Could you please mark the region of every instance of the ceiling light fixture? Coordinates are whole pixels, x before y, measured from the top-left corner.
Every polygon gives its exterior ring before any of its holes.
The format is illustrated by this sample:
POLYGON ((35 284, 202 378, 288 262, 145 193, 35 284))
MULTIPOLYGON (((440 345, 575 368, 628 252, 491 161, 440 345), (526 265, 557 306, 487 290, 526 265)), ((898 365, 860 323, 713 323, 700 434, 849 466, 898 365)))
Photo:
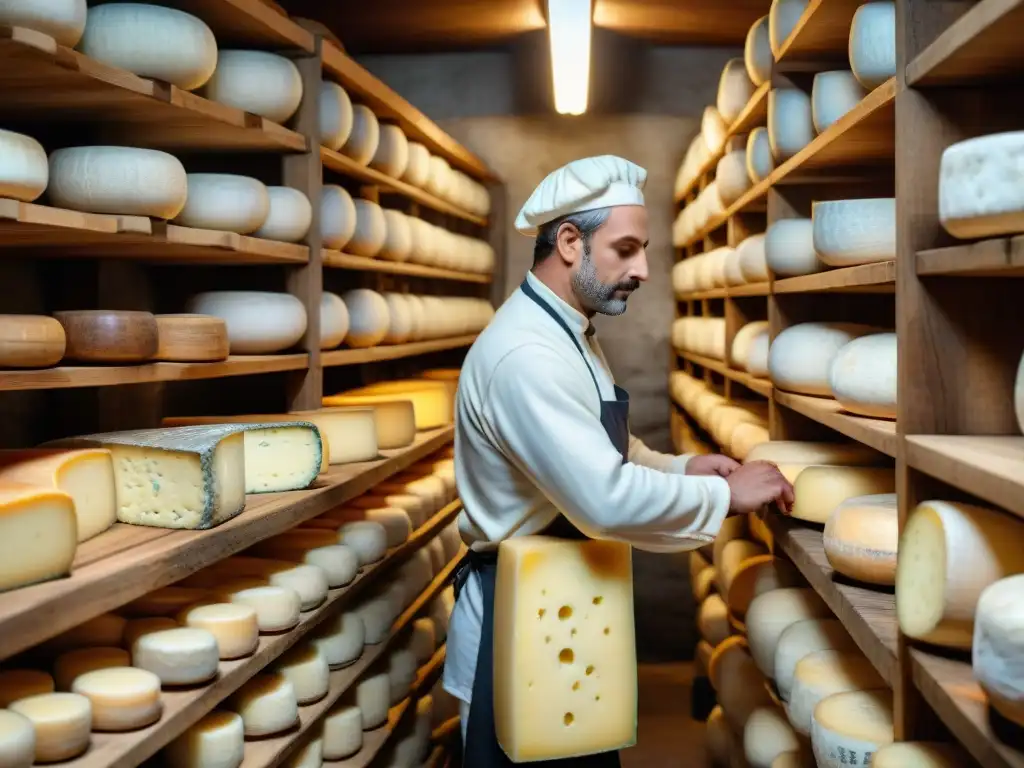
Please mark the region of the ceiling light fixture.
POLYGON ((582 115, 587 108, 590 74, 592 19, 592 0, 547 0, 547 10, 555 107, 559 114, 582 115))

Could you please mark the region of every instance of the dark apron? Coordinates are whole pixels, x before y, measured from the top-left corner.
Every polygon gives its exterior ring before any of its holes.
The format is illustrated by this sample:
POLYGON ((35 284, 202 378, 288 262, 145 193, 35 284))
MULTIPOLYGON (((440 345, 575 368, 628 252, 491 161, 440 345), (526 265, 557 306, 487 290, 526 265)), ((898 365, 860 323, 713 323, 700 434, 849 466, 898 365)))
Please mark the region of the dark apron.
MULTIPOLYGON (((501 748, 497 739, 494 717, 493 662, 493 618, 498 554, 495 549, 485 552, 472 551, 455 574, 455 595, 457 600, 470 571, 476 571, 480 576, 483 599, 483 612, 480 641, 464 750, 464 768, 504 768, 514 765, 501 748)), ((627 461, 629 441, 628 413, 629 409, 629 393, 615 385, 615 401, 600 401, 600 421, 613 445, 622 455, 623 464, 627 461)), ((580 757, 537 762, 530 764, 555 768, 620 768, 618 751, 580 757)), ((578 340, 560 315, 524 280, 520 290, 552 317, 571 339, 586 363, 600 398, 600 389, 595 375, 578 340)), ((579 540, 589 538, 562 515, 558 515, 552 523, 536 534, 555 538, 579 540)))

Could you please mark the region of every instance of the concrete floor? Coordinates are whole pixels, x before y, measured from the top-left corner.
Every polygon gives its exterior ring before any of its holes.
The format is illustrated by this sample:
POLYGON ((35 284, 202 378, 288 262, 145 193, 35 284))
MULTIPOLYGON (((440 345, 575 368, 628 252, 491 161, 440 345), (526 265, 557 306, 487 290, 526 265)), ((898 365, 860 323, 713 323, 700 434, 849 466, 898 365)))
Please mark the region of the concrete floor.
POLYGON ((622 753, 622 768, 706 768, 709 764, 706 756, 704 740, 704 724, 690 719, 690 689, 693 672, 692 664, 648 664, 640 666, 639 683, 639 724, 638 745, 622 753))

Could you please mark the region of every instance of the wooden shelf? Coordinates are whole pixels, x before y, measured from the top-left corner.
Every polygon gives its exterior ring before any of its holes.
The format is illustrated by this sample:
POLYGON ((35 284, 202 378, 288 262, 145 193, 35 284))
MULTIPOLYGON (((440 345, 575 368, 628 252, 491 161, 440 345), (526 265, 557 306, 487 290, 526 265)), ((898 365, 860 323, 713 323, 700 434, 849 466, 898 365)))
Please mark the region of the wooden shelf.
POLYGON ((1024 3, 1020 0, 981 0, 956 20, 926 48, 906 66, 906 81, 909 86, 956 85, 982 80, 992 80, 1018 76, 1024 63, 1024 52, 1021 48, 1018 31, 1024 23, 1024 3))
POLYGON ((413 445, 397 451, 386 451, 381 459, 371 462, 334 466, 308 490, 283 493, 250 495, 244 512, 228 522, 207 531, 184 531, 119 524, 79 547, 71 576, 0 594, 0 658, 8 657, 38 644, 100 614, 116 608, 155 589, 178 581, 201 569, 320 514, 359 495, 451 442, 454 430, 450 427, 419 433, 413 445))
POLYGON ((860 585, 835 574, 824 551, 821 530, 805 527, 799 521, 770 512, 766 517, 774 538, 774 548, 785 553, 842 623, 858 646, 889 685, 893 686, 897 673, 896 653, 898 626, 895 614, 895 596, 893 592, 860 585))
POLYGON ((775 389, 773 398, 778 403, 834 430, 892 457, 896 457, 899 443, 895 422, 858 416, 845 412, 834 399, 794 394, 775 389))
POLYGON ((212 30, 220 48, 239 47, 250 47, 274 49, 283 48, 297 48, 307 52, 314 52, 314 35, 262 0, 164 0, 163 4, 188 12, 202 19, 212 30))
POLYGON ((729 286, 726 290, 727 297, 733 298, 740 297, 764 297, 769 295, 771 291, 771 284, 768 282, 752 283, 736 286, 729 286))
POLYGON ((811 0, 794 29, 781 46, 776 62, 780 64, 787 64, 797 60, 816 60, 821 61, 839 59, 848 67, 848 54, 851 23, 854 15, 863 0, 811 0))
POLYGON ((320 147, 321 157, 324 167, 331 171, 381 188, 381 192, 397 194, 438 212, 465 220, 482 227, 487 226, 487 219, 465 211, 420 188, 385 174, 371 167, 362 165, 349 157, 324 147, 320 147))
POLYGON ((493 279, 493 274, 473 273, 428 266, 407 262, 398 262, 350 255, 340 251, 325 249, 323 253, 323 265, 326 267, 351 270, 404 275, 415 277, 438 279, 484 284, 490 284, 493 279))
POLYGON ((1024 276, 1024 235, 1008 238, 997 238, 943 248, 921 251, 916 256, 916 270, 918 275, 927 276, 1000 277, 1015 277, 1024 276))
POLYGON ((727 288, 716 288, 703 291, 699 291, 679 296, 677 296, 677 301, 694 301, 707 300, 722 299, 727 297, 727 288))
POLYGON ((896 266, 894 261, 889 261, 828 270, 815 274, 775 280, 772 287, 772 293, 860 292, 865 293, 891 293, 895 291, 895 282, 896 266))
POLYGON ((461 336, 441 339, 359 349, 344 349, 322 352, 321 359, 323 367, 330 367, 361 364, 416 356, 434 352, 467 347, 472 345, 478 334, 461 336))
MULTIPOLYGON (((0 85, 6 122, 45 120, 98 125, 107 143, 168 149, 206 148, 239 151, 304 152, 309 144, 303 135, 259 116, 204 98, 171 85, 147 79, 92 59, 72 49, 57 44, 50 36, 25 28, 0 26, 0 85)), ((224 1, 205 4, 215 6, 224 1)))
POLYGON ((772 391, 772 384, 770 380, 755 377, 745 372, 730 368, 725 362, 686 352, 678 352, 680 357, 732 380, 765 397, 771 397, 772 391))

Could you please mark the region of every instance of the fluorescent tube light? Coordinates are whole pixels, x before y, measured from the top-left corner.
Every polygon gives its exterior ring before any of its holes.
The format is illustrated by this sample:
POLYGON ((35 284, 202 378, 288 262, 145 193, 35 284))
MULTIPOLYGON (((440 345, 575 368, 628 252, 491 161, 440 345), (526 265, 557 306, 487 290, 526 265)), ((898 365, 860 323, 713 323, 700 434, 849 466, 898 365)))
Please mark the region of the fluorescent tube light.
POLYGON ((590 75, 592 0, 548 0, 548 22, 555 107, 559 114, 579 115, 584 113, 587 108, 590 75))

